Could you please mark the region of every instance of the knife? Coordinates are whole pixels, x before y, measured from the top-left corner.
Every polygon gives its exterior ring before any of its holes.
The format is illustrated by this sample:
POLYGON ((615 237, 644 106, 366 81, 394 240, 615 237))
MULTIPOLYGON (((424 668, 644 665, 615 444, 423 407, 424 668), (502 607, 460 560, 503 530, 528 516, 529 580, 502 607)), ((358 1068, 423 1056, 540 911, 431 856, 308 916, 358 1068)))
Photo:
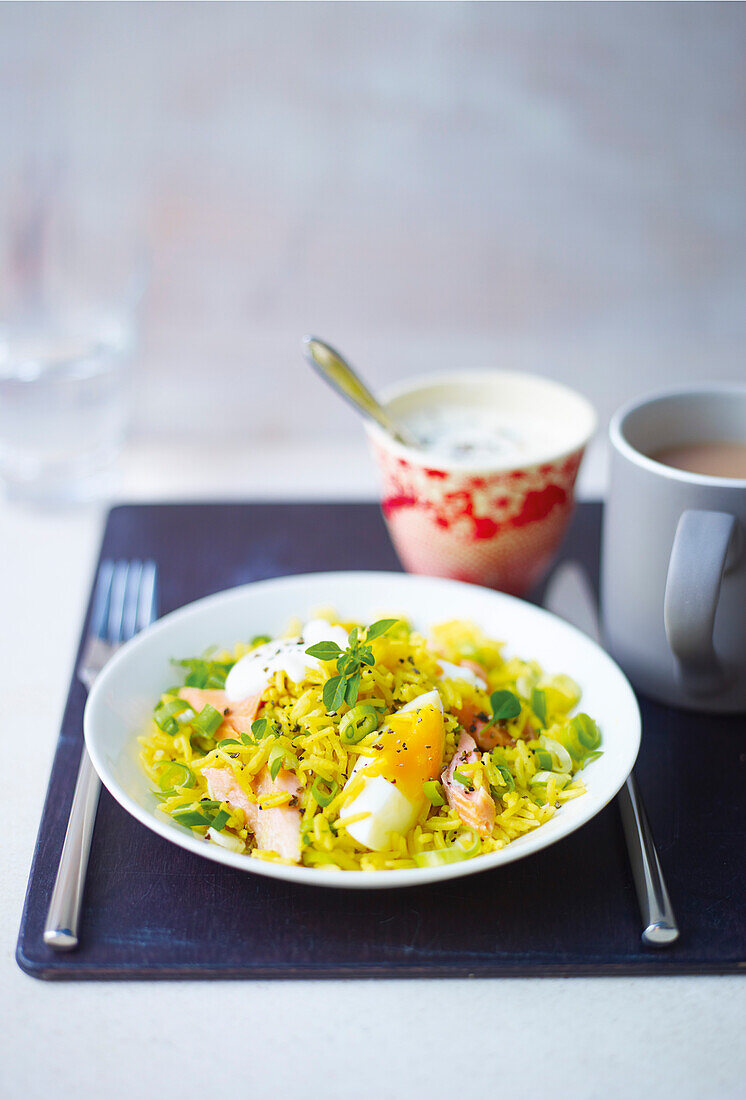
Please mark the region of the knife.
MULTIPOLYGON (((643 925, 642 940, 647 947, 666 948, 678 940, 679 932, 650 827, 632 771, 617 798, 643 925)), ((601 637, 597 601, 586 572, 578 562, 570 561, 559 565, 548 582, 544 599, 545 608, 569 622, 601 646, 601 637)))

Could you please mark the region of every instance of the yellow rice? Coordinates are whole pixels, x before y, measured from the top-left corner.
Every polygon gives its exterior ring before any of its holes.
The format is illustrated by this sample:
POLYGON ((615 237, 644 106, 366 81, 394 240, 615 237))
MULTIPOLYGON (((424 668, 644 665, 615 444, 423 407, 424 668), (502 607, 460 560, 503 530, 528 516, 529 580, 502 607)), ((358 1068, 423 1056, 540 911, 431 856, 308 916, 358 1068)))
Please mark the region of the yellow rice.
MULTIPOLYGON (((354 746, 341 742, 339 724, 349 709, 344 703, 337 713, 328 713, 321 695, 325 679, 335 674, 335 662, 324 662, 320 669, 307 669, 303 683, 291 683, 284 672, 275 672, 263 695, 262 716, 272 719, 280 733, 276 740, 268 737, 257 745, 218 747, 214 739, 197 736, 187 724, 173 737, 154 723, 140 739, 142 764, 156 791, 162 766, 170 762, 189 765, 197 785, 163 797, 159 808, 166 816, 210 798, 203 770, 216 765, 230 769, 251 802, 258 801, 251 783, 267 762, 271 748, 278 743, 298 765, 295 769, 301 788, 302 865, 311 868, 370 871, 415 867, 417 855, 449 848, 459 838, 473 843, 474 835, 447 804, 438 808, 426 801, 407 836, 393 834, 387 851, 370 851, 349 835, 346 828, 367 815, 345 813, 345 808, 361 790, 366 779, 361 772, 345 787, 357 758, 375 755, 374 744, 386 717, 423 693, 437 688, 444 707, 445 748, 443 771, 453 756, 462 729, 457 712, 470 705, 491 714, 489 696, 494 690, 509 689, 521 699, 521 715, 506 724, 516 743, 499 751, 499 758, 512 774, 516 789, 495 797, 496 817, 491 835, 480 839, 478 854, 496 851, 550 820, 563 804, 586 792, 578 773, 562 790, 553 778, 542 789, 530 788, 538 767, 533 755, 539 739, 524 741, 519 736, 528 717, 535 724, 529 701, 534 687, 543 690, 547 706, 545 731, 551 733, 565 723, 580 694, 574 682, 565 676, 546 677, 536 662, 503 657, 503 644, 487 637, 473 623, 454 621, 434 627, 429 640, 401 620, 395 628, 372 643, 376 666, 364 668, 357 702, 374 704, 381 716, 381 727, 354 746), (486 670, 487 693, 463 680, 440 679, 439 657, 454 663, 470 658, 486 670), (309 790, 318 776, 328 784, 338 783, 339 791, 326 807, 318 804, 309 790)), ((256 858, 285 863, 276 853, 257 849, 253 835, 244 827, 243 812, 223 803, 228 820, 224 828, 225 844, 256 858)), ((494 756, 484 752, 477 763, 461 767, 476 787, 497 782, 494 756)), ((211 655, 211 660, 236 661, 253 647, 242 642, 231 651, 211 655)), ((286 804, 291 796, 284 792, 263 796, 258 803, 264 808, 286 804)), ((161 697, 164 703, 178 696, 178 687, 161 697)), ((292 623, 288 634, 299 634, 300 623, 292 623)), ((193 829, 199 835, 206 835, 206 828, 193 829)), ((340 623, 348 631, 355 623, 340 623)))

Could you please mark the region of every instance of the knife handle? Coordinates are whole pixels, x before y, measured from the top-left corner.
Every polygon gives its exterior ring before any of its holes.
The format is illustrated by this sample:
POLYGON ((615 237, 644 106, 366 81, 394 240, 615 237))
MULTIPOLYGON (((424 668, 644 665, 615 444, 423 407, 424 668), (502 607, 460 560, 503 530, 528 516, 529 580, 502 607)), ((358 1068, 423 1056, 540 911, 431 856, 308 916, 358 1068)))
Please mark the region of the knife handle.
POLYGON ((637 895, 644 926, 642 940, 648 947, 661 948, 669 946, 679 938, 679 931, 665 883, 645 811, 633 774, 631 773, 619 793, 618 800, 637 895))

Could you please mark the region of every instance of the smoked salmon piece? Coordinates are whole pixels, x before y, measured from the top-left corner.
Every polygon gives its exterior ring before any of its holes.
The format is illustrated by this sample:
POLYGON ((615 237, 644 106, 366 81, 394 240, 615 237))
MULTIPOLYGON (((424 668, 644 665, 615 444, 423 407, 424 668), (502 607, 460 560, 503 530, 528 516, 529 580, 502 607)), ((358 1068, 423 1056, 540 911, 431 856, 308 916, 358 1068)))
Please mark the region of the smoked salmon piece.
POLYGON ((178 694, 198 714, 208 703, 225 716, 225 721, 216 734, 217 740, 235 733, 249 733, 261 702, 261 693, 248 696, 244 700, 230 702, 223 690, 182 687, 178 694))
POLYGON ((301 814, 297 806, 302 789, 295 775, 282 768, 273 781, 266 765, 259 773, 252 786, 258 798, 284 791, 289 792, 296 803, 263 809, 258 804, 251 802, 233 774, 228 768, 207 768, 203 771, 211 798, 217 801, 224 801, 243 811, 248 829, 254 833, 259 848, 275 852, 284 859, 299 863, 301 851, 301 814))
POLYGON ((443 773, 441 779, 449 806, 456 811, 462 822, 481 836, 491 835, 495 820, 496 812, 494 801, 486 787, 470 790, 454 778, 454 773, 464 765, 476 762, 478 758, 477 746, 473 737, 466 733, 462 733, 456 752, 448 767, 443 773))
MULTIPOLYGON (((508 731, 504 722, 500 721, 488 726, 489 717, 485 712, 481 712, 472 704, 466 704, 456 713, 462 726, 474 739, 482 751, 490 751, 497 746, 511 747, 515 744, 515 740, 508 731)), ((521 732, 520 737, 525 740, 532 740, 535 736, 535 731, 527 719, 521 732)))

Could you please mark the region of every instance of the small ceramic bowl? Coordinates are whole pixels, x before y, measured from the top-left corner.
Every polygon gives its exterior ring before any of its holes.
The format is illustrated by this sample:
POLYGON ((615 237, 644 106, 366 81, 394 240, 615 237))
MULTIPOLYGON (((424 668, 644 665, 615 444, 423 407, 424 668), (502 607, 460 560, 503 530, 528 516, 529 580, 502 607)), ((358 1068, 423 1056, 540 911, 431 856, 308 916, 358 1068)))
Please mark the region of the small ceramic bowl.
POLYGON ((396 419, 454 405, 481 408, 492 406, 520 432, 521 423, 530 423, 537 441, 521 455, 520 465, 509 460, 481 466, 398 444, 374 423, 365 428, 382 477, 382 508, 396 552, 407 571, 477 583, 516 595, 524 594, 545 575, 564 535, 573 507, 575 481, 584 450, 596 427, 596 414, 586 399, 559 383, 533 375, 497 369, 428 376, 406 382, 383 393, 383 402, 396 419))

